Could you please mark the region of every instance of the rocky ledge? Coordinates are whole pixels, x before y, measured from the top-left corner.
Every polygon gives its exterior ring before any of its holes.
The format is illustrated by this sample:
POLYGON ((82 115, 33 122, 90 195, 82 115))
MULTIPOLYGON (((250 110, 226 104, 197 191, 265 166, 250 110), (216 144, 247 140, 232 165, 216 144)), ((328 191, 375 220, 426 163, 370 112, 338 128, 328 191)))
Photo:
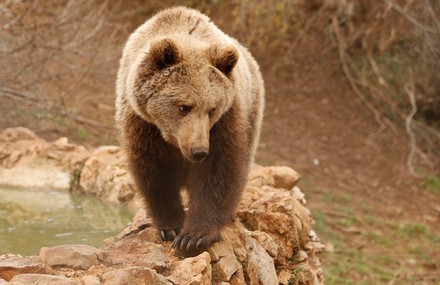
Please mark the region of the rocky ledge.
POLYGON ((207 251, 195 257, 183 259, 175 256, 170 242, 161 242, 146 212, 142 207, 141 199, 134 190, 130 176, 127 171, 124 156, 118 147, 102 147, 92 150, 72 144, 65 138, 52 142, 43 141, 26 128, 6 129, 0 136, 0 184, 18 187, 31 187, 78 191, 94 194, 102 199, 123 205, 138 210, 134 218, 133 225, 123 230, 120 234, 105 241, 105 246, 98 248, 86 245, 63 245, 41 249, 39 256, 24 257, 10 254, 0 256, 0 284, 82 284, 86 285, 103 284, 241 284, 323 284, 323 276, 320 261, 323 246, 312 227, 313 222, 303 194, 297 186, 299 175, 289 167, 268 167, 254 166, 237 213, 237 218, 222 231, 223 241, 215 244, 207 251))

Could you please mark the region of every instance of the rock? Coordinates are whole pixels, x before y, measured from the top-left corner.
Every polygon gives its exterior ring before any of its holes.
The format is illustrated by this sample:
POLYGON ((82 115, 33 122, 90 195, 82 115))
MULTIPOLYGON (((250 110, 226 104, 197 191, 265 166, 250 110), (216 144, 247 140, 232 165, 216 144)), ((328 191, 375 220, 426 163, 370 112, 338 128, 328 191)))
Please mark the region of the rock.
POLYGON ((244 276, 243 270, 241 267, 239 270, 232 275, 229 281, 229 284, 234 285, 246 285, 246 282, 244 276))
POLYGON ((234 250, 231 244, 226 241, 215 243, 208 251, 210 255, 213 268, 213 279, 215 282, 228 281, 230 280, 232 275, 243 267, 235 255, 234 250))
POLYGON ((63 276, 58 276, 43 274, 21 274, 15 276, 10 280, 10 284, 19 285, 17 284, 30 285, 36 285, 34 284, 43 285, 79 285, 78 283, 71 280, 63 276))
POLYGON ((40 257, 41 261, 51 266, 58 266, 67 267, 75 269, 87 269, 94 265, 99 264, 98 257, 102 254, 101 250, 91 246, 87 245, 77 244, 79 245, 64 245, 52 247, 45 247, 41 248, 40 253, 40 257))
POLYGON ((300 176, 297 172, 292 169, 288 167, 282 166, 271 166, 273 167, 268 167, 269 171, 272 176, 274 180, 274 185, 272 185, 276 188, 291 189, 299 182, 300 176))
POLYGON ((45 266, 40 261, 38 257, 34 256, 27 257, 23 257, 16 255, 7 255, 3 256, 0 256, 0 278, 4 279, 9 280, 14 276, 19 274, 30 273, 45 273, 45 266))
POLYGON ((178 285, 207 285, 211 284, 211 262, 209 253, 204 252, 197 256, 188 258, 176 262, 176 267, 172 270, 171 274, 168 278, 173 284, 178 285))
POLYGON ((102 280, 102 284, 105 285, 117 284, 122 285, 126 285, 135 284, 135 277, 131 275, 129 271, 125 269, 118 269, 116 270, 110 271, 103 274, 101 278, 102 280))
POLYGON ((304 251, 303 250, 299 250, 297 254, 298 263, 299 262, 305 261, 308 258, 308 254, 304 251))
POLYGON ((249 253, 248 257, 248 261, 246 270, 250 281, 250 285, 278 285, 278 280, 275 267, 273 260, 269 255, 256 240, 249 236, 247 236, 246 243, 247 249, 249 253))
POLYGON ((67 139, 60 143, 59 141, 50 143, 38 138, 29 130, 22 128, 12 128, 4 130, 0 135, 0 184, 7 186, 37 189, 46 189, 69 190, 71 183, 71 175, 74 170, 72 161, 85 160, 88 152, 84 147, 68 144, 67 139), (69 148, 59 148, 61 143, 70 146, 69 148))
POLYGON ((232 275, 240 269, 242 268, 242 266, 234 254, 233 254, 220 258, 220 259, 217 263, 213 264, 213 277, 214 281, 228 281, 230 280, 232 275))
POLYGON ((276 242, 272 236, 265 232, 259 231, 253 231, 249 233, 253 238, 257 240, 260 245, 268 252, 270 256, 276 259, 282 257, 287 257, 288 255, 286 249, 276 242))
POLYGON ((302 192, 299 187, 295 186, 292 191, 293 195, 293 198, 300 202, 304 207, 307 203, 305 196, 302 192))
POLYGON ((10 284, 5 280, 5 279, 0 278, 0 285, 10 284))
POLYGON ((234 255, 235 257, 234 251, 232 246, 229 242, 225 241, 221 241, 216 243, 208 249, 208 253, 210 254, 211 262, 215 262, 219 261, 220 258, 230 255, 234 255))
POLYGON ((291 271, 283 269, 282 269, 278 272, 277 277, 278 275, 278 281, 280 285, 287 285, 292 284, 293 273, 291 271))
POLYGON ((227 225, 223 230, 222 236, 224 240, 228 242, 232 247, 236 256, 238 261, 242 263, 246 261, 247 255, 243 237, 246 230, 243 224, 238 221, 238 219, 236 219, 234 223, 234 224, 227 225))
POLYGON ((253 185, 259 187, 266 185, 271 187, 285 189, 290 190, 299 182, 300 176, 297 172, 292 169, 288 167, 280 166, 262 167, 254 164, 249 180, 250 185, 253 185))
MULTIPOLYGON (((16 284, 62 284, 79 282, 85 285, 104 284, 164 284, 168 285, 193 284, 230 284, 234 285, 257 284, 288 284, 293 281, 299 284, 324 284, 320 258, 325 248, 312 228, 313 221, 304 195, 296 185, 300 176, 292 169, 285 167, 265 167, 254 165, 237 211, 238 217, 222 230, 223 241, 215 244, 207 251, 195 257, 182 260, 175 256, 170 242, 162 242, 146 210, 139 210, 133 220, 133 224, 114 237, 106 239, 106 245, 101 249, 78 245, 69 245, 41 249, 40 262, 37 257, 22 258, 18 255, 15 265, 11 255, 0 257, 0 276, 5 280, 16 278, 30 278, 30 283, 12 282, 16 284), (57 283, 45 275, 18 277, 33 272, 57 275, 57 283)), ((0 184, 58 189, 71 189, 95 195, 102 199, 131 208, 144 208, 142 200, 134 189, 133 182, 128 172, 126 159, 119 147, 106 146, 91 150, 69 143, 65 137, 50 143, 40 139, 27 129, 9 129, 0 134, 0 184)))
POLYGON ((113 146, 108 146, 106 147, 101 147, 93 152, 85 163, 81 172, 78 190, 88 193, 92 193, 104 200, 123 205, 133 209, 139 208, 143 206, 143 203, 139 193, 135 192, 132 179, 127 169, 125 156, 120 148, 113 146))
POLYGON ((81 279, 83 285, 100 285, 101 283, 99 278, 95 276, 91 276, 87 275, 85 277, 84 275, 81 279))
POLYGON ((134 284, 139 285, 174 285, 164 277, 158 274, 153 270, 148 268, 133 266, 125 268, 114 270, 107 272, 102 275, 102 285, 111 285, 115 284, 122 285, 130 285, 134 284))
POLYGON ((146 241, 135 236, 130 236, 124 239, 108 245, 104 247, 103 262, 111 266, 123 264, 127 264, 151 268, 159 272, 163 271, 169 268, 169 258, 165 253, 165 249, 163 245, 146 241))

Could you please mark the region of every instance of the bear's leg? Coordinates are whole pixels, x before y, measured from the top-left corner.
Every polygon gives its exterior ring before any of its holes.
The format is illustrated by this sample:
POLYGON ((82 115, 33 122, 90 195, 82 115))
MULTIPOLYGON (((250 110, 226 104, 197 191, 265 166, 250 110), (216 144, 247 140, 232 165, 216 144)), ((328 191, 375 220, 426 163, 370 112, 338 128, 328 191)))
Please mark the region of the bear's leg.
POLYGON ((190 174, 188 186, 190 197, 189 208, 183 230, 174 240, 173 247, 184 255, 196 255, 209 247, 215 242, 221 240, 221 230, 226 224, 232 220, 248 176, 249 159, 248 150, 244 148, 243 153, 234 148, 235 151, 223 153, 224 150, 213 156, 207 158, 208 161, 202 163, 190 174))
POLYGON ((175 167, 158 162, 155 158, 146 156, 140 156, 144 159, 132 160, 130 161, 132 172, 138 188, 142 193, 148 206, 150 214, 162 240, 167 241, 172 241, 181 231, 185 217, 185 214, 180 195, 181 179, 181 172, 175 167))

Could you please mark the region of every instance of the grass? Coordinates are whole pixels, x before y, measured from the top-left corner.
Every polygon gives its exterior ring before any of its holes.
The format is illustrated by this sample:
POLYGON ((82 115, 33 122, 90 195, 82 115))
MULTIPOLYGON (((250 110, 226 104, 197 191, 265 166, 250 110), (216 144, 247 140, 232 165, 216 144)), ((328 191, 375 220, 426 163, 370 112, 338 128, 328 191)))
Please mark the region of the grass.
POLYGON ((425 184, 427 187, 432 193, 440 195, 440 179, 438 176, 434 175, 429 175, 426 177, 425 184))
MULTIPOLYGON (((420 280, 427 273, 426 264, 432 267, 439 266, 435 251, 440 245, 440 237, 430 231, 428 227, 418 222, 410 221, 397 225, 385 215, 378 215, 377 205, 358 200, 349 195, 340 194, 336 192, 316 188, 307 181, 303 188, 310 186, 310 191, 305 190, 312 195, 319 195, 325 206, 315 208, 311 207, 312 216, 315 222, 314 228, 324 244, 332 244, 335 249, 331 252, 325 251, 322 256, 325 284, 330 285, 387 284, 398 276, 397 284, 407 285, 414 284, 440 284, 440 280, 420 280), (361 230, 361 234, 353 234, 344 232, 344 228, 355 227, 361 230), (337 213, 344 217, 326 215, 327 212, 337 213)), ((311 200, 317 200, 315 196, 311 200)))
POLYGON ((77 137, 85 141, 85 139, 86 141, 88 137, 88 133, 83 128, 79 128, 77 131, 77 137))

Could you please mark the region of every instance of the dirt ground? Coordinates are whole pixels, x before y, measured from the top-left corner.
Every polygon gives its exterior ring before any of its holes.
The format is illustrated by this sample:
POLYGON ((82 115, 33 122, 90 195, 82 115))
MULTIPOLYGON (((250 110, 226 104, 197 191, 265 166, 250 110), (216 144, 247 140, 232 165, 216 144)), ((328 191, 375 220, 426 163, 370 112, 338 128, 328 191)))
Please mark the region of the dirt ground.
MULTIPOLYGON (((283 56, 269 47, 266 53, 255 51, 250 47, 261 66, 266 85, 266 108, 261 140, 256 159, 257 163, 265 165, 286 165, 292 167, 302 175, 300 186, 306 195, 316 223, 315 227, 327 248, 323 259, 326 284, 440 284, 440 171, 439 159, 433 157, 434 165, 429 166, 422 161, 416 161, 417 170, 432 175, 422 178, 415 178, 410 175, 406 163, 409 152, 409 140, 405 131, 393 132, 387 129, 382 130, 372 114, 354 94, 342 71, 337 51, 323 29, 324 22, 316 21, 289 57, 288 63, 274 73, 272 68, 283 56)), ((50 115, 22 102, 0 97, 0 129, 20 125, 31 128, 39 135, 47 139, 65 136, 76 142, 92 146, 117 142, 114 131, 69 122, 66 118, 50 115)), ((96 86, 83 86, 81 92, 88 95, 71 101, 73 109, 83 116, 111 126, 113 114, 113 86, 108 86, 98 94, 94 90, 96 86)))

